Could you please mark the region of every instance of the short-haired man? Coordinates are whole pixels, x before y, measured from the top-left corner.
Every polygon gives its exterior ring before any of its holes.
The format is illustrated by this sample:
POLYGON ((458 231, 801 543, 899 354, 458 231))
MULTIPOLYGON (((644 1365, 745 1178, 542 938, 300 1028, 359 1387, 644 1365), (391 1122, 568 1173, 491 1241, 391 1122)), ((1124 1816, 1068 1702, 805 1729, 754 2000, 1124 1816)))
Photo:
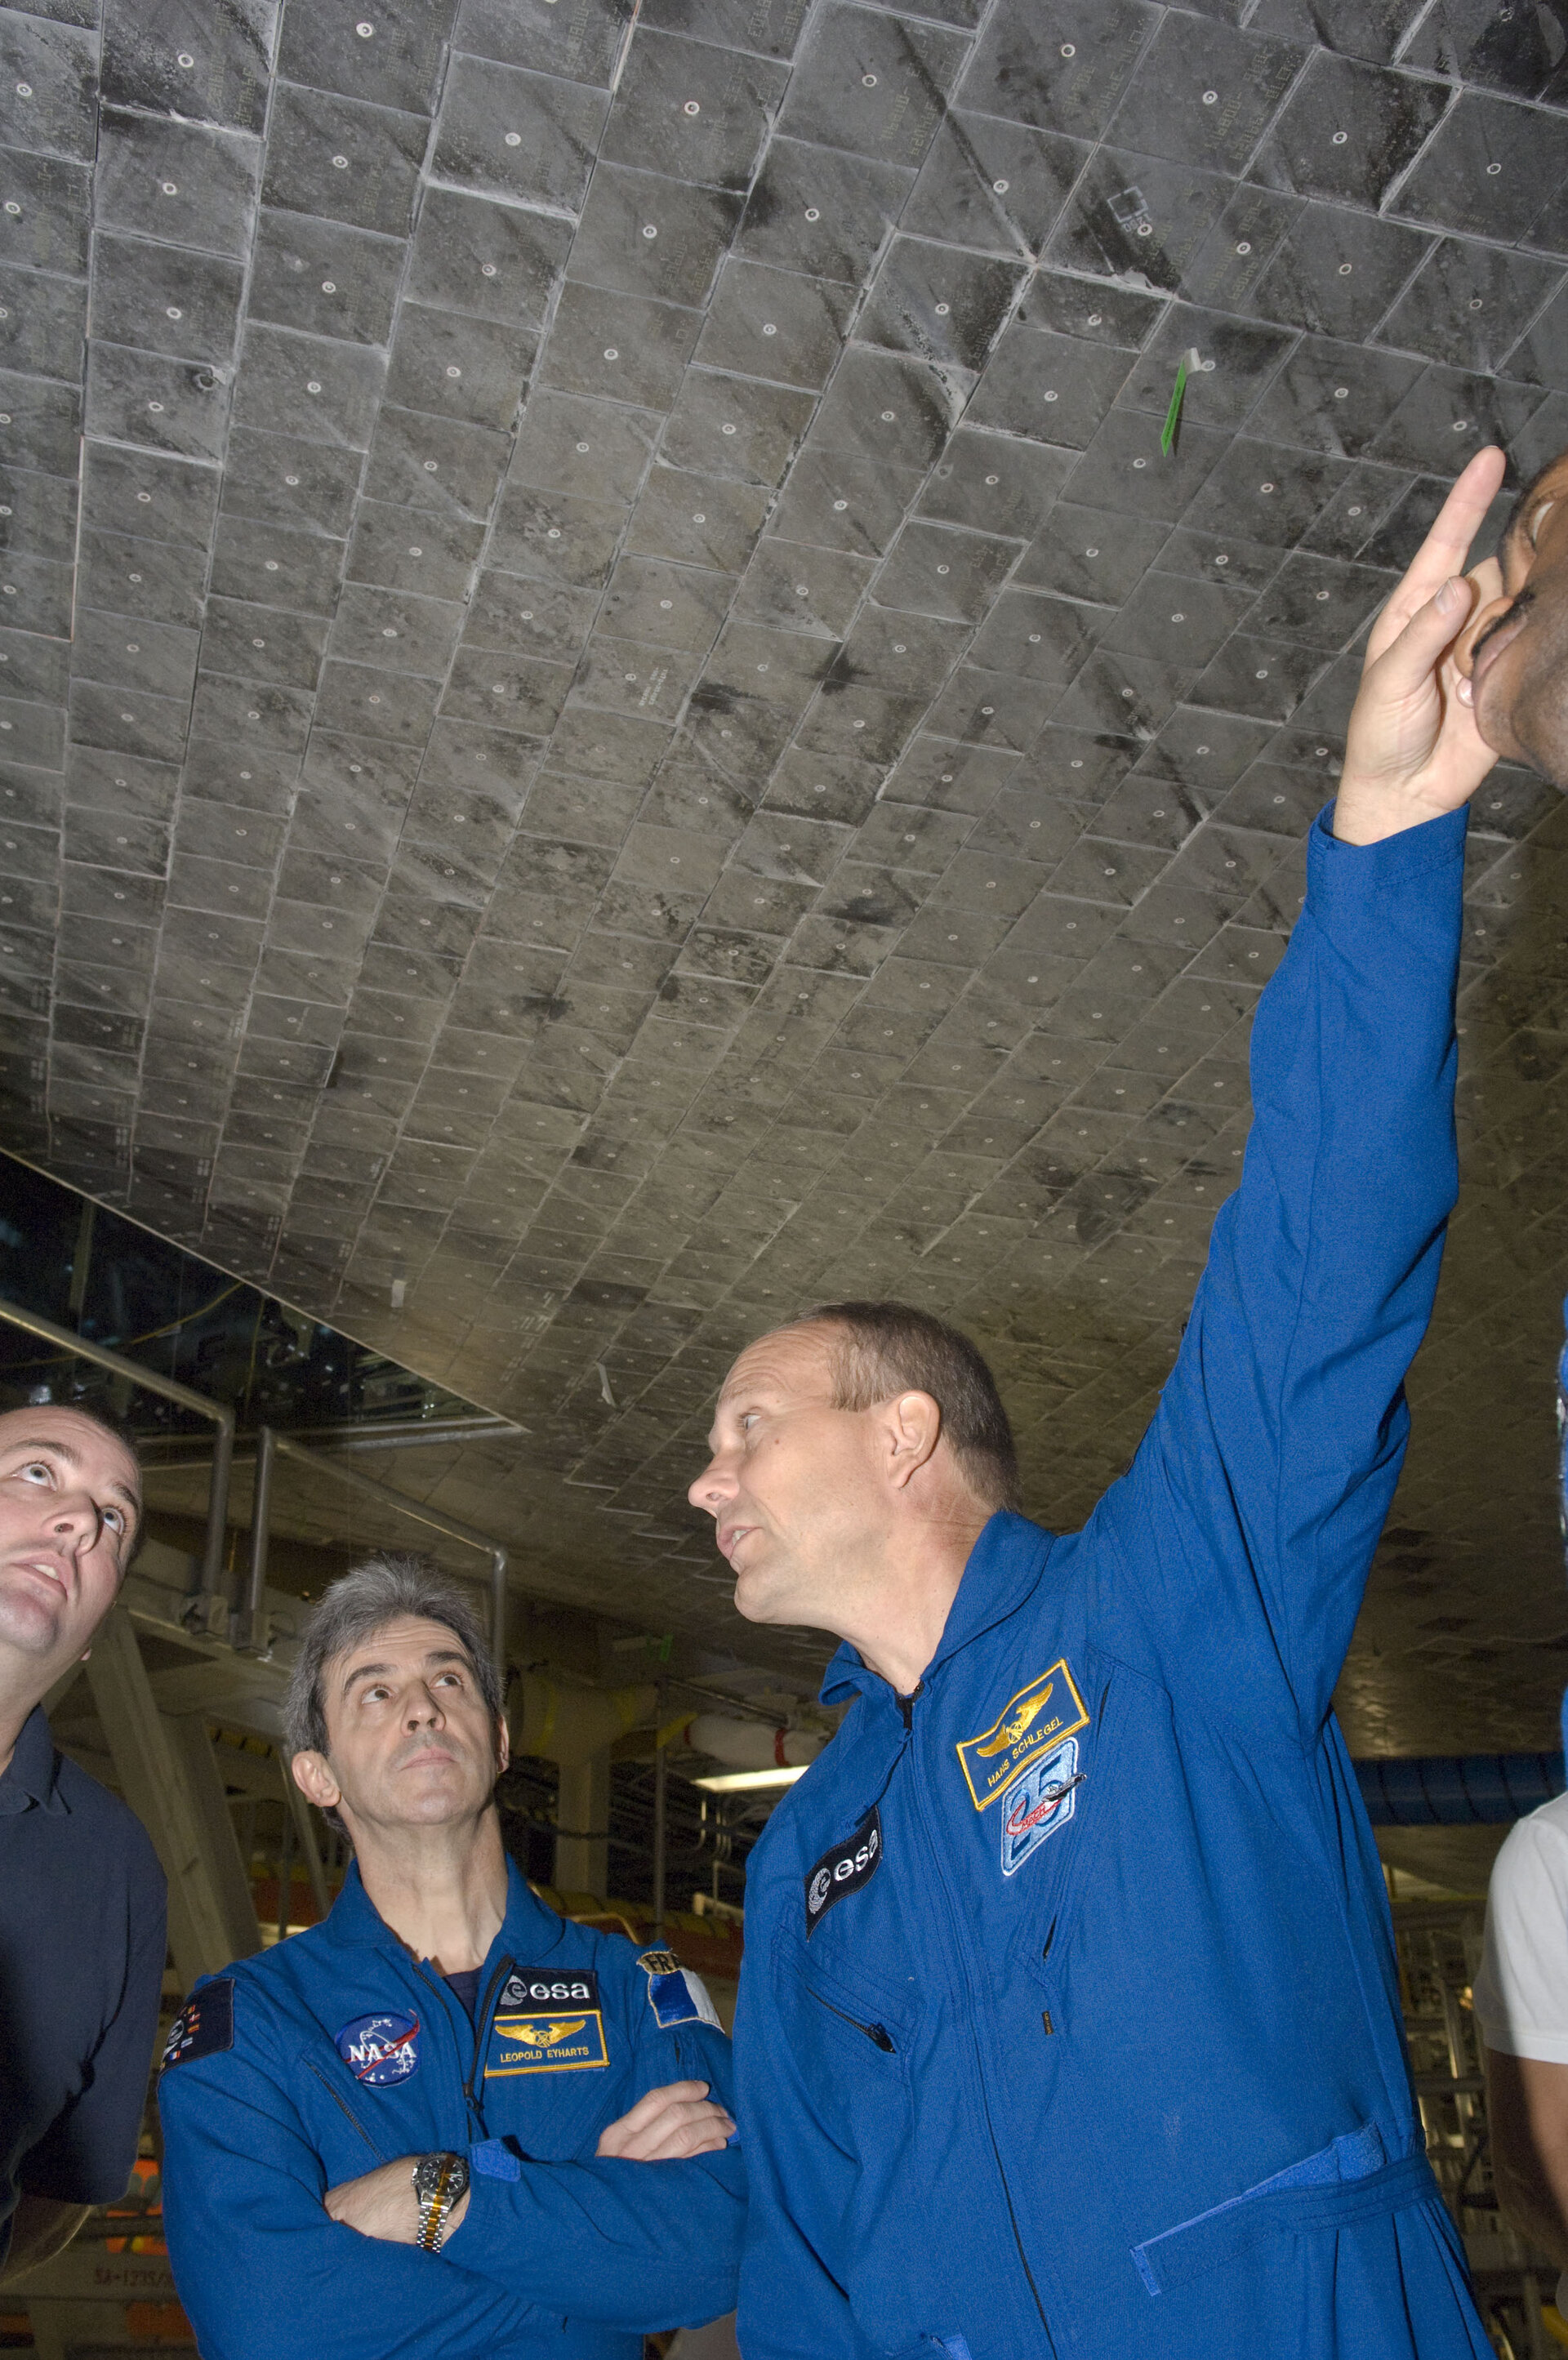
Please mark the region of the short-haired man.
POLYGON ((1560 787, 1568 786, 1568 453, 1567 449, 1550 462, 1519 495, 1497 548, 1500 577, 1478 604, 1458 644, 1459 698, 1472 705, 1480 737, 1497 754, 1528 766, 1560 787))
POLYGON ((740 2111, 752 2196, 739 2318, 746 2360, 862 2360, 867 2353, 970 2359, 1481 2360, 1488 2351, 1412 2105, 1382 1876, 1331 1699, 1405 1448, 1402 1379, 1428 1320, 1456 1178, 1453 1103, 1464 805, 1493 760, 1456 691, 1453 642, 1477 594, 1455 577, 1503 474, 1495 450, 1474 460, 1374 630, 1336 804, 1310 830, 1307 904, 1253 1030, 1254 1125, 1239 1191, 1222 1207, 1181 1350, 1138 1455, 1080 1533, 1057 1539, 1015 1513, 1016 1475, 1005 1415, 978 1353, 932 1320, 893 1306, 828 1305, 749 1347, 726 1378, 695 1503, 711 1512, 749 1618, 829 1629, 843 1640, 823 1693, 851 1707, 836 1739, 784 1801, 749 1862, 746 1954, 737 2025, 740 2111))
POLYGON ((44 1404, 0 1414, 0 2256, 8 2280, 61 2251, 92 2207, 123 2195, 136 2156, 147 2095, 166 1948, 164 1878, 147 1834, 126 1806, 54 1749, 42 1699, 82 1657, 114 1603, 133 1550, 140 1514, 140 1474, 130 1445, 92 1414, 44 1404))
POLYGON ((287 1715, 293 1774, 303 1792, 348 1831, 356 1859, 327 1921, 199 1986, 169 2040, 161 2082, 164 2221, 177 2283, 206 2360, 379 2360, 440 2354, 443 2360, 641 2360, 642 2331, 707 2321, 733 2308, 745 2190, 728 2100, 729 2045, 701 1983, 670 1957, 563 1920, 537 1900, 503 1850, 492 1789, 509 1757, 500 1679, 467 1598, 415 1559, 381 1558, 332 1585, 312 1620, 292 1676, 287 1715))

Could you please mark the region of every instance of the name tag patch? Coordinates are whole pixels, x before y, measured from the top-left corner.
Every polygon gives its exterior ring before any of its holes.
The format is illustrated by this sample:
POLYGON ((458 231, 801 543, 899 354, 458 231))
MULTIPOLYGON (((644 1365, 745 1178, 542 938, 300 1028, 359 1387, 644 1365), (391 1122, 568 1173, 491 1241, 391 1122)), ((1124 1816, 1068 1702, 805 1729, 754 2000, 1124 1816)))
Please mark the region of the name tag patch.
POLYGON ((1012 1876, 1047 1840, 1074 1817, 1077 1789, 1086 1775, 1079 1770, 1079 1742, 1071 1737, 1030 1766, 1012 1787, 1001 1822, 1001 1864, 1003 1876, 1012 1876))
POLYGON ((822 1855, 805 1878, 805 1906, 807 1940, 829 1909, 839 1901, 866 1885, 881 1865, 883 1849, 879 1809, 874 1804, 849 1838, 822 1855))
POLYGON ((234 2042, 234 1977, 223 1976, 205 1984, 193 1994, 173 2022, 162 2053, 161 2066, 164 2070, 232 2049, 234 2042))
POLYGON ((1088 1725, 1090 1717, 1064 1657, 1011 1698, 990 1728, 959 1743, 956 1749, 975 1809, 985 1810, 1038 1758, 1088 1725))
POLYGON ((484 2079, 606 2067, 609 2061, 598 1973, 592 1970, 543 1970, 521 1968, 509 1977, 501 1993, 489 2039, 484 2079))
POLYGON ((350 2070, 363 2085, 372 2088, 391 2087, 411 2078, 417 2071, 420 2060, 420 2023, 416 2017, 400 2011, 384 2011, 354 2017, 336 2034, 335 2046, 350 2070))
POLYGON ((718 2029, 723 2029, 708 1992, 700 1976, 682 1967, 674 1953, 667 1950, 650 1950, 640 1955, 638 1962, 648 1976, 648 1999, 660 2028, 669 2030, 687 2023, 702 2022, 718 2029))

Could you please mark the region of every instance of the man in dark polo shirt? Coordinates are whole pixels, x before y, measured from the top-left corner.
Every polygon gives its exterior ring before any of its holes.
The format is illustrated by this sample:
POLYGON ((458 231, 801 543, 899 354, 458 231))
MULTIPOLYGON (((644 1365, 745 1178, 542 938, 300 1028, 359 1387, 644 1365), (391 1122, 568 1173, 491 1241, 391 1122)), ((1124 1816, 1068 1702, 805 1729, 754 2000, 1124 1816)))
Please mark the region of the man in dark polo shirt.
POLYGON ((8 2281, 61 2251, 92 2207, 123 2194, 137 2154, 166 1950, 164 1879, 146 1831, 126 1807, 55 1751, 41 1699, 83 1655, 115 1601, 133 1547, 141 1508, 138 1467, 130 1448, 104 1424, 79 1410, 49 1405, 0 1413, 0 2281, 8 2281))

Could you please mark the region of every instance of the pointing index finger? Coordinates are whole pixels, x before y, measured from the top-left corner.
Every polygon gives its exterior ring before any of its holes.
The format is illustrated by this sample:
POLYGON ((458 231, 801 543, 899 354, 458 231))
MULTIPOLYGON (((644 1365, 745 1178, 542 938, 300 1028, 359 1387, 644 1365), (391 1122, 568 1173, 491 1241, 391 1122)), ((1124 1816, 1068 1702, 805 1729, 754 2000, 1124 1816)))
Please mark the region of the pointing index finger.
POLYGON ((1446 578, 1464 573, 1470 547, 1503 481, 1507 464, 1504 453, 1496 446, 1489 446, 1475 454, 1453 484, 1430 531, 1390 602, 1390 611, 1398 610, 1402 621, 1432 598, 1446 578))

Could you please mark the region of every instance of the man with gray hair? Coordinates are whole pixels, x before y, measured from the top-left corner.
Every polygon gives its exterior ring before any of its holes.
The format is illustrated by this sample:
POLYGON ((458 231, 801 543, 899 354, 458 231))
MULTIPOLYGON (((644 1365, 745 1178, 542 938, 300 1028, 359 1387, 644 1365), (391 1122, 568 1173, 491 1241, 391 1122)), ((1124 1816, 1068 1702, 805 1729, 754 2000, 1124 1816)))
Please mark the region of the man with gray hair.
POLYGON ((466 1598, 418 1559, 377 1557, 332 1585, 312 1619, 291 1682, 286 1721, 296 1783, 352 1841, 356 1859, 327 1921, 199 1986, 170 2035, 161 2081, 164 2219, 177 2285, 207 2360, 391 2360, 394 2354, 641 2360, 642 2332, 705 2322, 733 2308, 745 2189, 729 2113, 729 2048, 701 1981, 662 1953, 563 1920, 539 1902, 503 1850, 493 1788, 509 1758, 502 1679, 466 1598))

